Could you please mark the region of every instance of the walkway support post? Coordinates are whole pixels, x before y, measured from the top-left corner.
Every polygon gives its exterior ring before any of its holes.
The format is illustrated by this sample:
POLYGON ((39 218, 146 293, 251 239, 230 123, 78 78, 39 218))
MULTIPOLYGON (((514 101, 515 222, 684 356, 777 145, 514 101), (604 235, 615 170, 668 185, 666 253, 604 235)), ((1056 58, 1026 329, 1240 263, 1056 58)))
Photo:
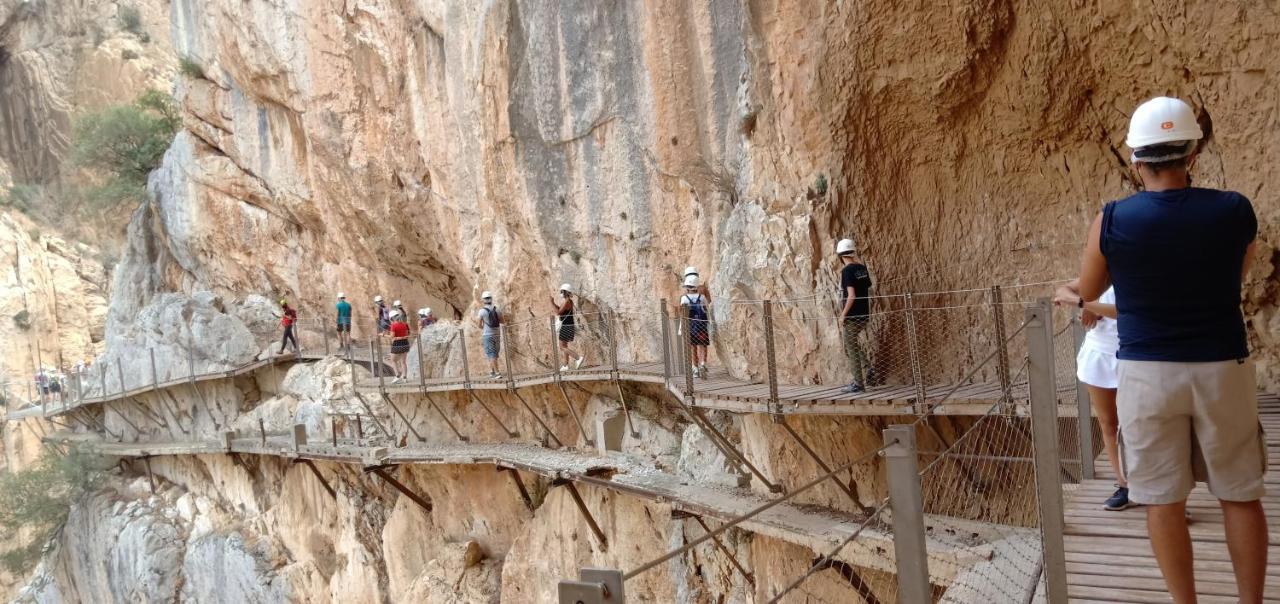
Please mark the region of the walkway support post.
POLYGON ((607 337, 610 351, 611 379, 617 390, 620 404, 622 408, 629 433, 634 438, 639 438, 639 434, 635 429, 625 395, 621 386, 620 371, 618 357, 618 347, 616 311, 608 311, 606 318, 607 337))
POLYGON ((417 349, 418 353, 417 357, 419 372, 419 388, 425 392, 426 387, 424 350, 424 343, 421 330, 419 331, 418 338, 418 344, 417 349))
POLYGON ((153 390, 158 390, 158 376, 154 347, 150 347, 149 350, 150 364, 151 374, 153 386, 153 390))
POLYGON ((499 339, 503 357, 505 372, 505 380, 509 391, 514 392, 515 388, 511 358, 511 340, 507 324, 499 324, 499 339))
MULTIPOLYGON (((1091 480, 1096 478, 1094 463, 1094 446, 1090 397, 1086 385, 1076 378, 1077 426, 1077 438, 1082 480, 1091 480)), ((1072 317, 1072 332, 1074 343, 1074 349, 1077 353, 1077 358, 1085 336, 1085 330, 1078 315, 1072 317)))
POLYGON ((990 290, 991 298, 992 316, 997 354, 996 359, 997 373, 1001 388, 1000 404, 1006 407, 1011 404, 1011 380, 1007 342, 1006 326, 1003 309, 1003 300, 1002 291, 999 285, 993 285, 990 290))
POLYGON ((549 322, 550 328, 550 342, 551 346, 550 350, 551 356, 550 360, 555 376, 556 383, 560 383, 562 379, 562 374, 560 370, 560 364, 561 360, 558 348, 558 336, 556 328, 556 317, 551 317, 549 322))
POLYGON ((466 390, 471 390, 471 383, 469 369, 469 361, 465 341, 465 331, 461 325, 458 326, 458 339, 461 355, 463 371, 463 385, 466 390))
POLYGON ((385 393, 385 380, 382 369, 382 360, 381 341, 378 337, 371 340, 371 362, 376 369, 376 373, 378 380, 378 384, 380 392, 385 393))
POLYGON ((695 400, 694 379, 692 367, 692 361, 689 357, 693 352, 691 344, 692 340, 691 321, 688 306, 681 305, 680 318, 683 336, 680 344, 680 348, 685 351, 684 356, 684 362, 681 367, 685 377, 685 394, 690 405, 695 405, 695 400))
POLYGON ((495 468, 500 472, 504 472, 510 476, 521 498, 527 509, 531 512, 535 512, 535 507, 519 473, 516 469, 499 465, 495 468))
POLYGON ((324 348, 326 357, 331 354, 330 343, 328 333, 323 319, 320 319, 320 329, 321 329, 324 342, 324 348))
POLYGON ((1036 304, 1026 310, 1028 362, 1033 449, 1037 496, 1039 507, 1046 594, 1050 604, 1066 604, 1068 591, 1066 579, 1063 500, 1059 477, 1060 455, 1057 431, 1057 413, 1052 320, 1052 306, 1049 299, 1041 298, 1036 304))
POLYGON ((928 412, 926 401, 926 388, 923 380, 917 320, 913 295, 909 293, 905 295, 907 330, 910 367, 916 391, 916 398, 915 413, 924 414, 928 412))
POLYGON ((782 420, 778 389, 778 383, 773 316, 773 305, 771 300, 764 300, 762 309, 767 365, 767 375, 769 390, 769 410, 772 415, 773 421, 778 422, 782 420))
POLYGON ((461 433, 456 427, 450 419, 438 405, 431 396, 429 392, 424 391, 423 393, 429 404, 442 418, 450 429, 460 441, 465 442, 469 441, 469 438, 461 433))
POLYGON ((923 503, 917 456, 914 427, 909 424, 898 424, 883 430, 889 498, 892 511, 893 533, 899 592, 899 600, 903 602, 928 602, 932 600, 929 580, 923 503))
POLYGON ((608 551, 608 542, 605 535, 597 523, 573 482, 566 479, 561 479, 559 485, 553 483, 553 486, 564 486, 567 490, 579 511, 584 518, 592 532, 599 542, 601 551, 608 551))
POLYGON ((660 328, 662 341, 662 353, 664 386, 669 387, 672 375, 672 364, 670 334, 670 326, 667 302, 665 298, 659 301, 660 321, 661 324, 660 328))
POLYGON ((392 466, 377 466, 366 468, 366 472, 374 474, 381 478, 391 486, 422 508, 428 513, 432 512, 433 506, 430 501, 414 492, 387 472, 387 470, 394 468, 398 466, 390 465, 392 466))

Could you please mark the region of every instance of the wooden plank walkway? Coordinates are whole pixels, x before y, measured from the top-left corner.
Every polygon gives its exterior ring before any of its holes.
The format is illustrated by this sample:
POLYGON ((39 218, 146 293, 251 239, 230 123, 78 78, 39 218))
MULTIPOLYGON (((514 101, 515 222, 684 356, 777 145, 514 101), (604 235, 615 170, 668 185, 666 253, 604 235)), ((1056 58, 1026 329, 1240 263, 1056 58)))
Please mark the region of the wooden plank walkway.
MULTIPOLYGON (((286 437, 268 435, 265 444, 258 438, 238 438, 227 443, 212 441, 180 441, 129 443, 75 440, 103 454, 121 457, 139 457, 233 453, 358 464, 365 466, 393 464, 439 465, 487 465, 540 475, 552 480, 569 480, 669 505, 673 509, 727 523, 765 503, 767 499, 745 488, 729 488, 688 481, 620 454, 601 456, 591 452, 548 448, 527 444, 411 444, 394 449, 351 439, 340 439, 335 447, 331 442, 307 443, 294 448, 286 437)), ((814 551, 828 551, 856 531, 859 537, 841 550, 837 558, 852 565, 895 573, 892 532, 874 523, 862 529, 862 519, 854 515, 812 505, 783 503, 738 526, 744 530, 799 545, 814 551)), ((932 583, 945 587, 968 568, 1002 558, 1001 542, 1012 535, 1029 539, 1035 537, 1032 529, 1017 529, 943 516, 925 515, 932 583)))
MULTIPOLYGON (((1066 487, 1066 549, 1069 592, 1072 601, 1150 603, 1170 601, 1148 540, 1143 507, 1134 507, 1119 513, 1102 510, 1102 503, 1114 490, 1114 474, 1104 454, 1096 463, 1098 479, 1066 487)), ((1196 557, 1195 574, 1201 602, 1236 602, 1236 586, 1223 535, 1223 517, 1217 502, 1202 484, 1198 484, 1187 502, 1191 517, 1189 528, 1196 557)), ((1259 400, 1262 422, 1268 438, 1269 464, 1266 479, 1268 492, 1263 502, 1269 524, 1270 542, 1267 578, 1267 601, 1280 602, 1280 395, 1262 395, 1259 400)))

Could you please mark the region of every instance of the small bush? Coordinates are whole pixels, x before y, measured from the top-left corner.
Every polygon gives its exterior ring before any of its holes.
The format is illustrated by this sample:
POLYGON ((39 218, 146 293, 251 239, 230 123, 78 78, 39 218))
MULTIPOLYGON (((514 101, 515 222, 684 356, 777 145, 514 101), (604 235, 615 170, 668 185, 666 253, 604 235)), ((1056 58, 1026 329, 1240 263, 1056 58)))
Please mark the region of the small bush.
POLYGON ((122 60, 128 61, 133 60, 139 58, 139 54, 131 49, 125 49, 121 50, 121 56, 122 60))
POLYGON ((23 331, 29 330, 32 326, 30 314, 27 310, 22 310, 13 316, 13 320, 16 326, 23 331))
POLYGON ((30 212, 37 204, 43 193, 42 188, 38 185, 17 183, 6 189, 0 189, 0 207, 9 207, 24 212, 30 212))
POLYGON ((145 34, 143 26, 141 13, 137 7, 128 5, 120 5, 118 12, 118 18, 124 30, 137 36, 141 36, 145 34))
POLYGON ((34 466, 15 473, 0 473, 0 537, 5 544, 0 553, 0 567, 14 574, 25 574, 38 562, 48 542, 59 532, 66 521, 72 502, 101 483, 111 465, 110 459, 73 448, 65 456, 51 453, 41 458, 34 466))
POLYGON ((180 59, 179 66, 181 73, 191 78, 198 79, 203 79, 205 76, 203 68, 197 63, 185 57, 180 59))
POLYGON ((814 190, 821 196, 826 194, 828 190, 828 181, 824 174, 819 174, 815 181, 814 190))

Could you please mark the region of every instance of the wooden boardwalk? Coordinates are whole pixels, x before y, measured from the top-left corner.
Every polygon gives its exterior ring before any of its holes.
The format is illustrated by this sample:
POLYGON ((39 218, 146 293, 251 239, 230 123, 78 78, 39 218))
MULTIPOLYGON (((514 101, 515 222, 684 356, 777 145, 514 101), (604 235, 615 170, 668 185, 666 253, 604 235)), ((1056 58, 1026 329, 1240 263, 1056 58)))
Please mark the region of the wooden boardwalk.
MULTIPOLYGON (((1072 601, 1150 603, 1171 601, 1148 541, 1143 507, 1136 507, 1120 512, 1102 510, 1102 503, 1114 490, 1114 474, 1104 455, 1096 464, 1099 479, 1068 486, 1066 494, 1066 550, 1069 592, 1072 601)), ((1223 535, 1223 517, 1217 502, 1200 483, 1189 498, 1190 528, 1196 560, 1195 573, 1201 602, 1236 602, 1236 586, 1223 535)), ((1269 464, 1266 480, 1268 491, 1263 504, 1268 518, 1270 535, 1269 564, 1267 574, 1267 601, 1280 602, 1280 396, 1263 394, 1260 398, 1261 419, 1268 436, 1269 464)))

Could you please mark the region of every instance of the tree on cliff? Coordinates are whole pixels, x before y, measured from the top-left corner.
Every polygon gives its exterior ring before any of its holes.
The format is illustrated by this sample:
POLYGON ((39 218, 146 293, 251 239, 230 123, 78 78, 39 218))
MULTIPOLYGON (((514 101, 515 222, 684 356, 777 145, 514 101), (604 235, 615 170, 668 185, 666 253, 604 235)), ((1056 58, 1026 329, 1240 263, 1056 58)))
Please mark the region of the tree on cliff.
POLYGON ((49 453, 41 457, 35 465, 17 472, 0 474, 0 567, 14 574, 22 574, 30 570, 39 560, 46 546, 64 524, 73 500, 99 485, 110 465, 110 459, 90 454, 73 447, 67 454, 49 453))
POLYGON ((74 124, 73 157, 77 164, 93 171, 95 184, 86 191, 87 200, 96 204, 108 206, 132 199, 139 199, 144 195, 147 178, 151 171, 158 167, 164 154, 181 124, 181 117, 172 99, 166 94, 148 89, 131 104, 110 106, 82 117, 74 124))

